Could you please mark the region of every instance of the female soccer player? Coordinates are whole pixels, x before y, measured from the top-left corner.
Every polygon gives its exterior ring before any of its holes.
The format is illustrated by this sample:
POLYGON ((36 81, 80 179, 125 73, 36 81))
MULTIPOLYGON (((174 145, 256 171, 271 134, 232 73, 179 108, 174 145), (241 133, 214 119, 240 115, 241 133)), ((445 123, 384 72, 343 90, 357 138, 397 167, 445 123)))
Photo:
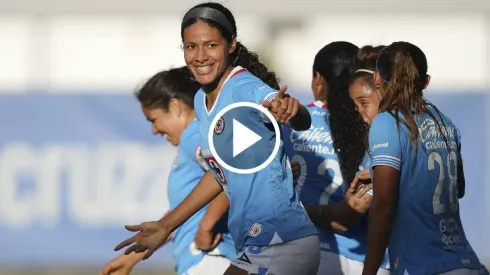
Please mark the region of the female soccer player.
MULTIPOLYGON (((199 145, 199 127, 194 115, 193 102, 194 96, 200 87, 187 67, 183 67, 161 72, 150 78, 136 94, 145 116, 152 124, 153 134, 164 135, 171 144, 178 147, 178 153, 169 176, 168 185, 168 193, 171 209, 175 208, 192 190, 203 176, 207 169, 200 154, 199 145)), ((227 204, 227 198, 223 193, 207 207, 202 209, 185 222, 181 227, 174 231, 172 235, 168 240, 172 239, 174 246, 173 252, 175 269, 179 275, 207 274, 222 273, 228 268, 230 261, 236 258, 235 245, 221 218, 226 210, 223 206, 227 204), (207 252, 199 251, 196 246, 205 248, 207 252)), ((143 257, 146 253, 132 253, 128 255, 122 255, 109 262, 99 274, 103 275, 118 275, 129 274, 131 270, 143 257)))
MULTIPOLYGON (((361 274, 366 250, 367 224, 365 214, 369 207, 372 195, 367 193, 368 188, 352 196, 357 183, 352 184, 351 190, 345 182, 350 183, 358 170, 366 148, 365 139, 367 133, 365 124, 355 109, 348 92, 349 82, 354 72, 359 49, 351 43, 340 41, 328 44, 317 53, 313 66, 312 90, 316 101, 308 106, 312 119, 312 126, 309 130, 296 132, 287 127, 283 129, 286 151, 291 158, 292 166, 298 163, 300 168, 296 190, 310 217, 320 230, 321 260, 318 274, 361 274)), ((379 274, 388 274, 387 269, 380 269, 379 274)))
MULTIPOLYGON (((379 91, 375 88, 373 80, 373 75, 376 69, 376 62, 379 54, 385 46, 379 46, 375 47, 371 46, 365 46, 360 49, 355 72, 349 86, 349 90, 350 96, 355 105, 356 109, 359 113, 366 124, 371 124, 375 116, 377 115, 381 98, 379 91)), ((367 131, 365 137, 367 139, 367 131)))
MULTIPOLYGON (((290 125, 293 129, 300 130, 308 129, 311 124, 311 118, 305 107, 299 105, 297 100, 284 94, 286 89, 274 90, 279 88, 275 75, 259 62, 258 57, 237 41, 237 31, 234 17, 229 10, 217 3, 204 3, 191 8, 184 17, 182 23, 182 36, 185 62, 203 88, 196 94, 194 104, 200 127, 201 152, 218 183, 199 184, 183 202, 161 220, 127 228, 140 233, 118 245, 116 250, 134 243, 125 253, 140 252, 149 249, 146 259, 162 243, 172 231, 220 193, 224 189, 230 201, 230 208, 228 226, 239 251, 238 259, 233 262, 224 274, 228 275, 254 274, 313 275, 317 273, 320 256, 318 234, 316 229, 293 191, 291 170, 287 167, 287 158, 281 143, 279 147, 279 152, 268 166, 252 174, 240 174, 221 167, 211 152, 209 136, 215 140, 216 151, 229 151, 232 147, 232 121, 239 121, 255 131, 265 141, 245 151, 240 159, 250 163, 263 162, 273 150, 276 137, 271 121, 260 112, 250 108, 228 113, 218 118, 216 114, 231 104, 239 102, 262 104, 267 107, 277 120, 290 125), (218 123, 211 125, 215 116, 218 123), (208 135, 210 127, 212 132, 208 135)), ((225 152, 222 156, 224 162, 234 163, 233 157, 225 152)))
POLYGON ((382 50, 378 58, 374 79, 375 86, 379 89, 382 98, 379 109, 379 113, 372 122, 369 137, 369 151, 372 161, 374 193, 369 221, 368 249, 363 274, 376 274, 385 250, 388 247, 393 274, 488 274, 473 251, 465 236, 460 217, 458 199, 464 195, 464 178, 461 154, 461 141, 458 128, 432 104, 423 97, 423 90, 431 80, 427 72, 427 61, 425 55, 420 48, 407 42, 395 42, 382 50))

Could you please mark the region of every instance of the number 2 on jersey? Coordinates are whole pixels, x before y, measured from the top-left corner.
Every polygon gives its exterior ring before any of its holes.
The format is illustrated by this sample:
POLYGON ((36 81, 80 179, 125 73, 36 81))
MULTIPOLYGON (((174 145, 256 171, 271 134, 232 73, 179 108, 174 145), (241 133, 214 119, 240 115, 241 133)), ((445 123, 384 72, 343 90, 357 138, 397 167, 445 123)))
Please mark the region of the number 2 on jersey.
MULTIPOLYGON (((341 173, 339 164, 336 160, 330 159, 324 159, 320 164, 317 169, 317 174, 323 177, 330 168, 333 172, 333 177, 331 182, 325 189, 320 198, 319 204, 321 205, 328 204, 330 198, 337 190, 343 183, 343 179, 341 173)), ((291 162, 297 162, 300 166, 300 174, 297 180, 297 193, 300 194, 301 189, 303 186, 307 177, 307 164, 304 158, 300 155, 297 155, 292 158, 291 162)))
POLYGON ((441 214, 446 213, 447 209, 447 205, 441 202, 441 197, 445 186, 444 185, 446 178, 446 172, 449 179, 449 188, 448 192, 449 196, 449 202, 452 212, 458 212, 458 197, 457 190, 458 186, 457 167, 457 155, 454 151, 450 151, 448 155, 445 164, 441 156, 438 152, 433 152, 429 155, 428 160, 428 170, 432 172, 435 168, 435 163, 437 162, 439 167, 439 171, 438 182, 435 189, 432 200, 433 204, 433 208, 434 214, 441 214), (451 163, 454 162, 454 168, 451 168, 451 163))

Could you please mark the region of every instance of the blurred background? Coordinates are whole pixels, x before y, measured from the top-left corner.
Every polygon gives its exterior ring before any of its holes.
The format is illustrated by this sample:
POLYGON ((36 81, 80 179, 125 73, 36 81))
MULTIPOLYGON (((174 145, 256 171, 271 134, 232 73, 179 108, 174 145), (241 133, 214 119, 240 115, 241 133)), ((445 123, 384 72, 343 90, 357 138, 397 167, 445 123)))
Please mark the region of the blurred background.
MULTIPOLYGON (((175 151, 165 140, 151 135, 151 128, 140 112, 139 106, 132 93, 137 86, 159 70, 184 65, 180 36, 180 21, 187 9, 202 1, 186 0, 175 1, 165 0, 41 0, 0 0, 0 275, 57 274, 95 274, 104 263, 117 255, 112 249, 120 241, 129 236, 122 225, 159 218, 168 208, 166 189, 168 171, 175 151)), ((311 66, 316 52, 327 43, 337 40, 346 40, 361 46, 367 44, 386 44, 399 40, 409 41, 421 47, 427 55, 432 80, 426 96, 453 119, 462 132, 467 186, 466 197, 460 202, 463 222, 469 239, 482 260, 490 264, 490 208, 489 197, 490 158, 490 2, 486 0, 385 0, 362 1, 358 0, 295 0, 231 0, 222 2, 236 15, 239 39, 250 49, 259 52, 261 57, 289 87, 288 91, 307 103, 313 99, 310 93, 311 66)), ((136 269, 135 274, 172 274, 171 247, 166 247, 136 269)))

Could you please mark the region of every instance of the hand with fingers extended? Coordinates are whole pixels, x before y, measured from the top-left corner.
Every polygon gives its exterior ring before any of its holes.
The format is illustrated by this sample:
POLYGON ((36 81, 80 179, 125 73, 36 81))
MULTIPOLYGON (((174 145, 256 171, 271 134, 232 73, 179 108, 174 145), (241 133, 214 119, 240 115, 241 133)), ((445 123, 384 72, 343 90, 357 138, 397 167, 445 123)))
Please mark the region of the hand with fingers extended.
POLYGON ((151 222, 144 222, 139 225, 125 226, 128 231, 134 232, 138 232, 137 234, 130 238, 122 242, 116 246, 115 251, 117 251, 127 246, 131 245, 125 252, 126 255, 130 254, 131 252, 142 253, 148 250, 147 254, 143 257, 143 261, 147 259, 161 246, 168 240, 172 232, 160 224, 158 221, 153 221, 151 222))
POLYGON ((285 94, 286 90, 287 90, 287 86, 281 87, 276 96, 273 100, 269 102, 264 100, 261 102, 263 106, 267 108, 279 123, 285 123, 289 124, 290 120, 295 117, 298 113, 300 106, 300 104, 298 100, 290 96, 285 94))
POLYGON ((136 264, 144 257, 139 254, 133 253, 127 255, 121 255, 113 259, 105 265, 101 271, 100 271, 99 275, 128 275, 136 264))
POLYGON ((349 188, 346 194, 345 199, 350 207, 354 209, 357 213, 366 213, 371 205, 372 197, 372 193, 369 192, 373 187, 371 180, 371 177, 369 169, 365 169, 356 175, 349 188))

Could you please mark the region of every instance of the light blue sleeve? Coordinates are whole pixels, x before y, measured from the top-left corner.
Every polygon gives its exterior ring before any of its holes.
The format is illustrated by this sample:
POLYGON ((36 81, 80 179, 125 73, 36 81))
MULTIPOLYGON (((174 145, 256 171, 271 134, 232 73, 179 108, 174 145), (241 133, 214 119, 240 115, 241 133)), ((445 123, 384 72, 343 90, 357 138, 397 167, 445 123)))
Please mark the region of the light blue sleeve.
POLYGON ((401 135, 403 140, 404 131, 400 131, 400 136, 397 129, 397 123, 394 117, 388 113, 382 113, 377 115, 372 123, 369 134, 369 151, 371 158, 371 167, 380 166, 390 166, 400 171, 402 156, 402 143, 400 137, 401 135))
MULTIPOLYGON (((242 81, 236 83, 234 88, 233 97, 235 102, 249 102, 257 104, 262 106, 261 101, 263 100, 271 102, 276 96, 278 92, 274 89, 270 87, 259 79, 257 78, 251 80, 249 79, 242 81)), ((270 122, 269 118, 265 116, 261 111, 259 115, 262 120, 267 123, 271 123, 270 122)))
POLYGON ((261 81, 261 80, 257 78, 253 80, 248 79, 246 80, 240 81, 235 84, 233 96, 235 102, 250 102, 255 103, 260 105, 262 100, 271 101, 274 99, 278 92, 261 81))
POLYGON ((204 97, 204 92, 201 91, 203 90, 200 90, 195 94, 194 99, 194 108, 196 120, 197 120, 200 125, 200 116, 201 114, 204 110, 204 100, 203 95, 204 97))

